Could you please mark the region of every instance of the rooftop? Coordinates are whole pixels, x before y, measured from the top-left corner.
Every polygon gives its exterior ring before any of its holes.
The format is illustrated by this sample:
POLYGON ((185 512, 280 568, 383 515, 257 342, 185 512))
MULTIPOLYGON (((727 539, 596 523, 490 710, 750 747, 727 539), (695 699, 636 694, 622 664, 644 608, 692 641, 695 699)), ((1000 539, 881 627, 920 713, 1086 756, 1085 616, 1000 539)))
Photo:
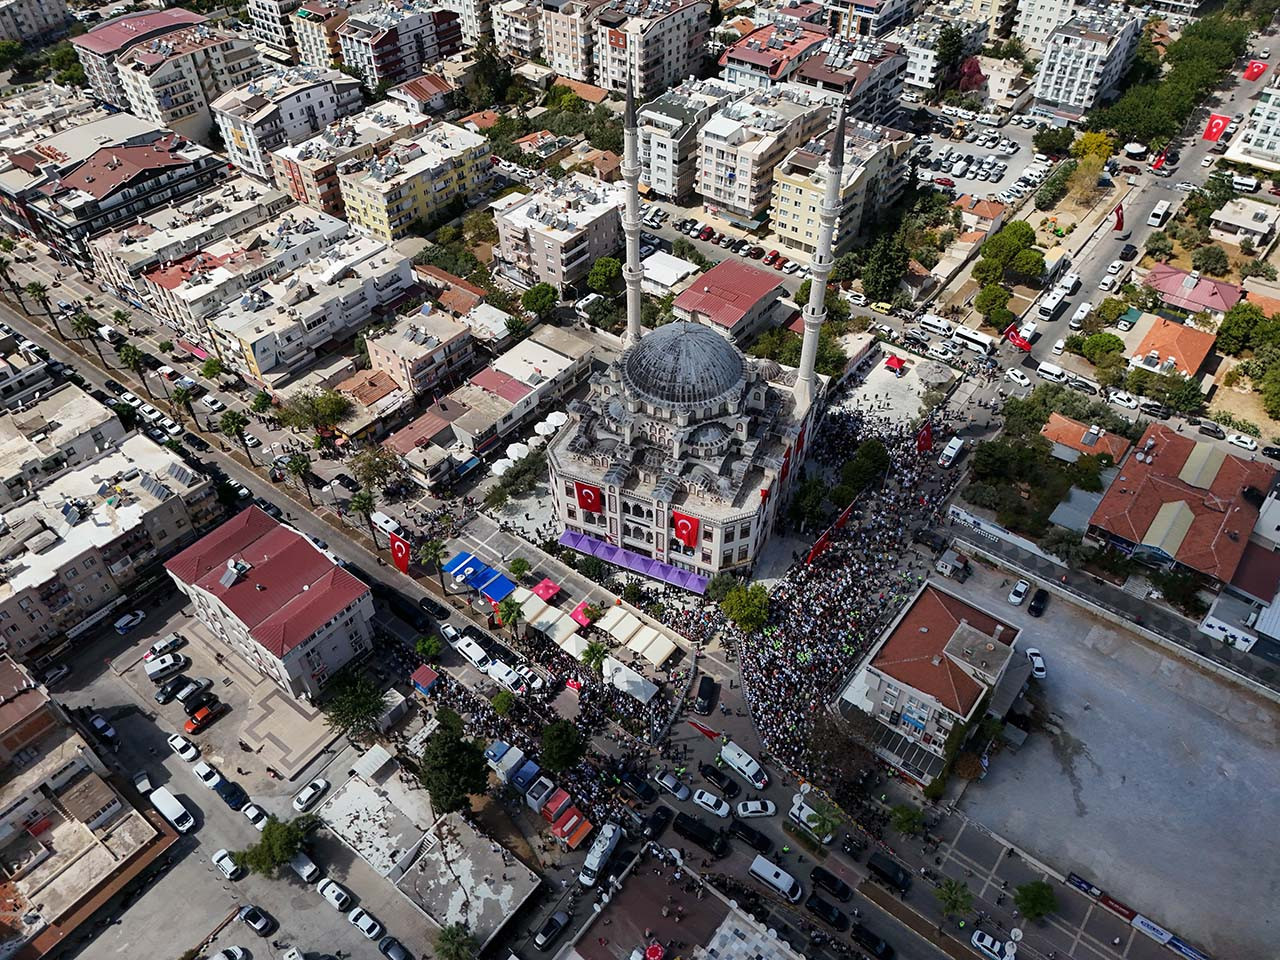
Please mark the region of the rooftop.
POLYGON ((969 213, 980 220, 993 221, 1002 216, 1007 209, 1006 205, 997 201, 986 199, 981 199, 973 195, 965 194, 953 201, 952 205, 965 213, 969 213))
POLYGON ((1236 285, 1202 276, 1196 271, 1187 272, 1169 264, 1157 263, 1151 269, 1143 281, 1145 285, 1157 290, 1167 304, 1195 312, 1205 310, 1215 313, 1224 313, 1237 303, 1243 295, 1242 289, 1236 285))
POLYGON ((436 351, 440 346, 470 332, 467 325, 443 312, 427 308, 422 311, 398 318, 391 328, 370 338, 369 342, 381 350, 385 350, 408 362, 436 351))
POLYGON ((1180 372, 1184 375, 1194 377, 1212 352, 1216 339, 1215 334, 1200 330, 1188 324, 1177 323, 1162 317, 1156 317, 1146 335, 1132 355, 1134 359, 1144 366, 1158 369, 1162 372, 1180 372))
POLYGON ((178 7, 158 11, 150 10, 126 14, 101 23, 81 36, 70 38, 73 45, 103 56, 117 54, 132 45, 152 36, 188 25, 206 22, 207 18, 198 13, 178 7))
POLYGON ((517 230, 552 236, 564 241, 606 215, 617 216, 625 196, 620 185, 608 184, 582 174, 574 174, 548 187, 529 194, 513 194, 495 201, 491 208, 517 230))
POLYGON ((383 156, 369 159, 360 167, 344 172, 352 184, 360 189, 384 194, 394 192, 406 182, 420 178, 440 175, 444 167, 466 154, 488 148, 488 141, 484 136, 460 126, 441 122, 433 125, 410 139, 396 141, 383 156))
POLYGON ((1238 197, 1229 201, 1221 208, 1211 214, 1210 218, 1213 223, 1222 223, 1249 231, 1265 234, 1273 230, 1280 221, 1280 205, 1265 202, 1246 197, 1238 197))
POLYGON ((849 95, 856 95, 882 65, 896 57, 905 65, 905 55, 901 44, 863 37, 853 38, 829 37, 818 54, 806 61, 797 72, 796 80, 803 85, 836 90, 849 95))
POLYGON ((234 35, 216 30, 204 22, 173 31, 131 47, 117 59, 116 70, 129 70, 149 75, 166 63, 194 52, 237 40, 234 35))
POLYGON ((67 193, 100 201, 114 194, 117 190, 146 175, 187 166, 211 153, 208 149, 186 140, 177 134, 169 134, 146 145, 108 147, 97 150, 81 164, 63 175, 48 191, 65 203, 67 193))
POLYGON ((673 306, 678 315, 700 322, 706 322, 731 330, 763 301, 780 297, 783 285, 775 273, 759 269, 735 258, 729 258, 722 261, 698 278, 674 300, 673 306))
POLYGON ((762 141, 765 145, 773 143, 794 121, 816 109, 827 109, 822 101, 803 90, 778 89, 770 92, 756 92, 742 99, 725 104, 710 117, 702 129, 699 137, 739 145, 752 141, 762 141))
POLYGON ((1129 442, 1124 437, 1053 412, 1040 432, 1054 444, 1058 444, 1082 455, 1107 455, 1118 464, 1129 447, 1129 442))
POLYGON ((785 74, 792 63, 816 55, 830 34, 827 28, 801 21, 794 21, 783 24, 769 24, 759 27, 733 43, 720 56, 719 63, 722 67, 732 63, 749 65, 759 71, 763 71, 776 80, 785 74))
MULTIPOLYGON (((898 129, 846 119, 844 143, 843 184, 847 185, 860 175, 864 164, 882 150, 898 143, 910 143, 912 135, 898 129)), ((814 177, 818 181, 824 181, 828 158, 835 136, 835 124, 825 133, 793 149, 780 167, 783 172, 814 177)))
POLYGON ((18 151, 72 126, 78 126, 109 115, 96 101, 54 85, 43 85, 0 100, 0 149, 18 151))
POLYGON ((21 412, 0 412, 0 477, 11 477, 26 466, 54 457, 74 440, 115 419, 116 415, 111 409, 98 402, 77 386, 67 383, 50 392, 21 412))
POLYGON ((52 163, 60 173, 81 163, 102 149, 132 143, 140 143, 162 134, 161 130, 152 123, 122 112, 67 128, 51 135, 18 152, 8 154, 6 167, 0 177, 13 192, 21 192, 45 181, 46 177, 40 167, 52 163))
POLYGON ((251 124, 263 121, 286 100, 306 90, 319 86, 332 86, 341 93, 351 95, 358 89, 360 81, 338 70, 306 65, 294 65, 286 68, 282 67, 255 78, 242 86, 221 95, 209 105, 215 112, 239 119, 251 124))

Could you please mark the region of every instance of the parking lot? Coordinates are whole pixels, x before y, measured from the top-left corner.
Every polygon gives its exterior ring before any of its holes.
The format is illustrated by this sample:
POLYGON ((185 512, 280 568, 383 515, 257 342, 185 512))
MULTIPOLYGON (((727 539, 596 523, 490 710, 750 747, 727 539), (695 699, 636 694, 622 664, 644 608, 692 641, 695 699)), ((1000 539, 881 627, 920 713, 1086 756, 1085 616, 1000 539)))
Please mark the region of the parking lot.
POLYGON ((919 170, 921 179, 955 191, 957 195, 967 194, 1014 204, 1029 195, 1047 175, 1052 166, 1046 157, 1038 158, 1031 141, 1037 128, 1011 123, 998 127, 973 123, 966 134, 958 140, 948 139, 947 135, 956 121, 947 117, 937 117, 932 133, 917 138, 916 156, 921 160, 919 170), (1027 177, 1020 186, 1018 180, 1027 177))
POLYGON ((1017 753, 996 755, 986 778, 969 784, 961 805, 966 814, 1062 871, 1074 871, 1219 957, 1271 956, 1280 933, 1272 905, 1280 877, 1280 855, 1275 798, 1280 790, 1280 770, 1273 759, 1280 734, 1280 709, 1055 597, 1041 619, 1007 603, 1008 579, 981 570, 963 587, 981 605, 1000 610, 1025 631, 1019 644, 1040 648, 1048 666, 1036 703, 1040 722, 1017 753), (1204 903, 1231 904, 1229 923, 1204 903))

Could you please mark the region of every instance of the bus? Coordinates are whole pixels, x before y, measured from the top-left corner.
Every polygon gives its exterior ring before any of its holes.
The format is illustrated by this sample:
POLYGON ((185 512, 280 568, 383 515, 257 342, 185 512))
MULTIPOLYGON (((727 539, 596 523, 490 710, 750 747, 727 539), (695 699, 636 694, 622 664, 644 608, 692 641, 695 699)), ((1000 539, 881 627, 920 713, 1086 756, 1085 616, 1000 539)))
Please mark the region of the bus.
POLYGON ((961 326, 956 328, 952 335, 952 339, 970 350, 984 356, 990 356, 995 353, 995 342, 992 336, 961 326))
POLYGON ((1061 289, 1056 289, 1046 296, 1041 300, 1038 309, 1038 314, 1041 319, 1046 320, 1052 320, 1063 304, 1065 299, 1066 295, 1061 289))
POLYGON ((1171 207, 1170 201, 1166 200, 1162 200, 1156 204, 1147 220, 1148 225, 1156 227, 1162 227, 1169 214, 1171 207))

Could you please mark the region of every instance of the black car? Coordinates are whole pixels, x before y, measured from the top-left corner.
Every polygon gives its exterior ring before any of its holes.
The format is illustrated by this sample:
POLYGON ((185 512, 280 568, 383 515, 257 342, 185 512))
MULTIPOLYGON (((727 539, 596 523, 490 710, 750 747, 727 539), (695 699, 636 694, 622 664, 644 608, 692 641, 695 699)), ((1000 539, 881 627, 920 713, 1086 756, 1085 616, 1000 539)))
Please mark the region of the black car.
POLYGON ((705 675, 700 678, 695 697, 694 712, 702 716, 709 716, 713 708, 718 690, 718 684, 710 677, 705 675))
POLYGON ((732 818, 728 830, 729 835, 744 842, 753 849, 762 854, 767 854, 773 849, 773 843, 767 836, 736 818, 732 818))
POLYGON ((340 473, 335 476, 333 481, 348 491, 354 493, 359 492, 361 488, 359 484, 351 477, 344 473, 340 473))
POLYGON ((725 773, 714 766, 704 763, 700 763, 698 769, 699 773, 704 779, 718 788, 723 794, 726 799, 732 799, 740 793, 740 786, 725 773))
POLYGON ((126 392, 125 386, 112 379, 107 379, 104 384, 105 388, 118 396, 126 392))
POLYGON ((619 779, 621 786, 643 804, 647 804, 656 800, 658 795, 655 789, 644 779, 631 772, 627 772, 621 775, 619 779))
POLYGON ((820 866, 815 866, 812 871, 810 876, 814 886, 824 890, 841 902, 847 902, 851 899, 852 891, 849 885, 831 872, 820 866))
POLYGON ((421 609, 397 593, 391 593, 385 597, 389 607, 396 616, 413 626, 416 630, 423 631, 430 629, 431 623, 428 617, 423 613, 421 609))
POLYGON ((859 922, 852 925, 851 936, 853 940, 879 960, 891 960, 895 955, 895 949, 859 922))
POLYGON ((217 695, 207 690, 206 690, 189 697, 183 704, 184 713, 189 717, 194 716, 196 712, 205 707, 211 707, 218 702, 217 695))
POLYGON ((1096 396, 1099 392, 1097 387, 1085 380, 1077 378, 1072 378, 1067 384, 1070 388, 1089 395, 1096 396))
POLYGON ((927 349, 929 345, 928 340, 914 333, 907 332, 902 335, 902 343, 906 346, 921 350, 927 349))
POLYGON ((210 445, 202 438, 195 434, 190 432, 186 432, 183 437, 183 441, 189 446, 198 451, 206 452, 210 449, 210 445))
POLYGON ((178 691, 190 683, 192 679, 181 673, 163 683, 154 694, 154 699, 157 704, 163 705, 173 701, 178 691))
POLYGON ((1280 459, 1280 447, 1272 446, 1264 446, 1262 449, 1262 453, 1266 456, 1273 459, 1280 459))
POLYGON ((444 605, 430 597, 422 597, 419 602, 421 608, 439 621, 444 621, 448 619, 450 615, 450 610, 444 605))
POLYGON ((281 519, 283 516, 283 511, 278 506, 262 497, 254 498, 254 504, 256 505, 270 516, 276 519, 281 519))
POLYGON ((912 538, 915 543, 925 546, 935 554, 940 554, 945 548, 947 543, 946 538, 934 531, 930 530, 919 530, 914 533, 912 538))
POLYGON ((848 924, 848 919, 837 907, 815 894, 811 894, 805 901, 805 907, 816 916, 837 929, 842 931, 848 924))
POLYGON ((1138 253, 1138 248, 1134 245, 1130 243, 1126 243, 1122 248, 1119 254, 1120 260, 1129 261, 1135 259, 1138 253))
POLYGON ((1219 439, 1225 439, 1226 434, 1224 430, 1220 425, 1213 421, 1203 421, 1198 424, 1197 429, 1199 433, 1219 439))
POLYGON ((1045 589, 1041 588, 1035 591, 1028 606, 1028 613, 1034 617, 1038 617, 1042 615, 1047 606, 1049 597, 1048 593, 1045 589))
POLYGON ((642 833, 648 839, 656 839, 664 832, 674 816, 673 812, 667 805, 659 804, 646 819, 642 833))
POLYGON ((1167 419, 1172 413, 1171 409, 1167 406, 1157 401, 1143 401, 1140 405, 1140 411, 1149 416, 1158 419, 1167 419))
POLYGON ((245 790, 237 783, 224 778, 215 786, 215 792, 222 798, 229 808, 235 811, 241 810, 249 801, 249 797, 245 790))

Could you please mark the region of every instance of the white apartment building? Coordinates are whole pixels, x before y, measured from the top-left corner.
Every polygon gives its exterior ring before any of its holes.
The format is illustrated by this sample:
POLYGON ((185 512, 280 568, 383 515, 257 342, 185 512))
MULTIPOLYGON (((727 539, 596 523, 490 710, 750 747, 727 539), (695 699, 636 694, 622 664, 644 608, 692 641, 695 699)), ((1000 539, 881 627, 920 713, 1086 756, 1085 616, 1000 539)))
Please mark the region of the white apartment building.
POLYGON ((66 34, 71 19, 67 3, 63 0, 3 0, 0 4, 0 39, 22 42, 42 41, 66 34))
MULTIPOLYGON (((866 236, 879 211, 889 208, 897 201, 908 182, 910 153, 914 139, 910 133, 856 120, 845 121, 844 160, 839 217, 833 238, 833 250, 839 253, 854 245, 860 236, 866 236)), ((771 220, 779 241, 791 250, 811 258, 816 249, 819 229, 819 212, 825 192, 828 155, 835 133, 834 125, 828 132, 792 150, 774 172, 771 220)))
POLYGON ((266 182, 272 179, 271 152, 285 146, 310 139, 334 121, 362 110, 364 105, 359 81, 338 70, 296 66, 276 70, 227 93, 214 101, 212 108, 232 164, 266 182))
POLYGON ((562 291, 584 279, 596 260, 617 254, 622 242, 620 211, 624 195, 619 187, 579 174, 574 174, 549 188, 525 195, 513 193, 492 203, 500 240, 494 251, 498 271, 523 288, 545 281, 562 291))
POLYGON ((959 30, 963 37, 963 56, 968 56, 979 51, 985 43, 989 28, 988 22, 940 13, 931 13, 897 29, 891 36, 892 40, 902 45, 908 57, 908 63, 904 81, 909 86, 932 92, 939 90, 946 76, 937 56, 937 43, 943 30, 953 27, 959 30))
POLYGON ((699 75, 706 53, 710 5, 707 0, 610 0, 596 12, 595 67, 595 84, 607 90, 624 92, 630 77, 636 98, 647 99, 668 89, 686 78, 699 75))
POLYGON ((493 34, 493 25, 490 0, 441 0, 443 8, 454 12, 458 15, 461 24, 463 44, 468 47, 477 46, 483 38, 493 34))
POLYGON ((84 69, 92 95, 104 102, 123 109, 128 108, 128 101, 115 68, 115 63, 119 56, 134 45, 157 38, 192 25, 208 22, 203 15, 177 7, 163 10, 148 10, 115 17, 70 40, 84 69))
POLYGON ((291 64, 297 61, 297 48, 291 22, 292 15, 301 6, 302 0, 248 0, 248 12, 253 36, 265 56, 282 64, 291 64))
POLYGON ((595 75, 594 57, 596 38, 595 17, 606 0, 542 0, 541 32, 544 55, 549 67, 558 75, 582 82, 593 83, 595 75))
POLYGON ((289 695, 307 700, 317 697, 327 681, 350 662, 363 658, 372 650, 374 606, 370 588, 338 564, 304 536, 253 506, 240 513, 164 564, 179 590, 194 603, 197 618, 233 653, 289 695))
POLYGON ((909 22, 921 13, 926 6, 922 0, 824 0, 827 16, 822 19, 831 26, 833 35, 848 39, 863 37, 875 38, 884 36, 897 27, 909 22))
POLYGON ((972 0, 967 6, 966 16, 987 22, 989 27, 988 34, 993 38, 1008 37, 1012 31, 1019 3, 1015 0, 972 0))
POLYGON ((1037 72, 1034 90, 1035 104, 1032 113, 1060 125, 1079 122, 1087 112, 1113 92, 1133 61, 1144 22, 1138 14, 1125 11, 1103 14, 1095 10, 1088 10, 1053 31, 1037 72))
POLYGON ((1073 19, 1086 4, 1080 0, 1019 0, 1013 35, 1020 39, 1029 52, 1039 53, 1045 50, 1050 37, 1055 29, 1073 19))
POLYGON ((529 60, 541 54, 542 38, 541 32, 542 10, 540 4, 531 0, 505 0, 492 7, 494 41, 500 56, 529 60))
POLYGON ((655 194, 669 200, 682 201, 695 191, 697 175, 698 132, 710 116, 724 105, 745 95, 745 91, 723 81, 689 79, 646 104, 637 114, 642 181, 655 194))
POLYGON ((29 403, 40 394, 48 391, 52 384, 52 375, 45 360, 36 354, 20 350, 18 337, 8 334, 0 334, 0 410, 12 410, 29 403))
POLYGON ((115 66, 130 112, 159 126, 174 130, 193 140, 207 143, 212 125, 209 105, 225 92, 248 82, 263 70, 261 62, 253 43, 198 23, 133 46, 116 60, 115 66))
POLYGON ((1260 92, 1257 101, 1243 124, 1243 128, 1232 142, 1225 156, 1230 161, 1245 163, 1271 171, 1280 171, 1280 74, 1273 72, 1271 80, 1260 92))
POLYGON ((367 89, 372 91, 384 84, 395 84, 411 78, 462 49, 462 26, 458 13, 440 8, 427 0, 403 0, 396 4, 352 13, 337 32, 343 65, 357 71, 367 89))
POLYGON ((325 69, 341 66, 341 54, 337 33, 338 28, 345 22, 349 14, 344 6, 332 6, 319 0, 305 0, 294 12, 290 20, 299 63, 325 69))
POLYGON ((829 125, 832 111, 828 104, 818 97, 784 91, 769 93, 756 93, 722 107, 707 120, 698 135, 699 146, 697 188, 706 210, 753 230, 761 224, 772 195, 773 171, 794 147, 809 141, 829 125))
POLYGON ((415 284, 411 261, 371 238, 356 236, 340 241, 291 271, 253 289, 208 318, 208 326, 224 361, 255 383, 267 387, 277 386, 302 370, 335 344, 350 339, 378 316, 392 311, 415 284))

